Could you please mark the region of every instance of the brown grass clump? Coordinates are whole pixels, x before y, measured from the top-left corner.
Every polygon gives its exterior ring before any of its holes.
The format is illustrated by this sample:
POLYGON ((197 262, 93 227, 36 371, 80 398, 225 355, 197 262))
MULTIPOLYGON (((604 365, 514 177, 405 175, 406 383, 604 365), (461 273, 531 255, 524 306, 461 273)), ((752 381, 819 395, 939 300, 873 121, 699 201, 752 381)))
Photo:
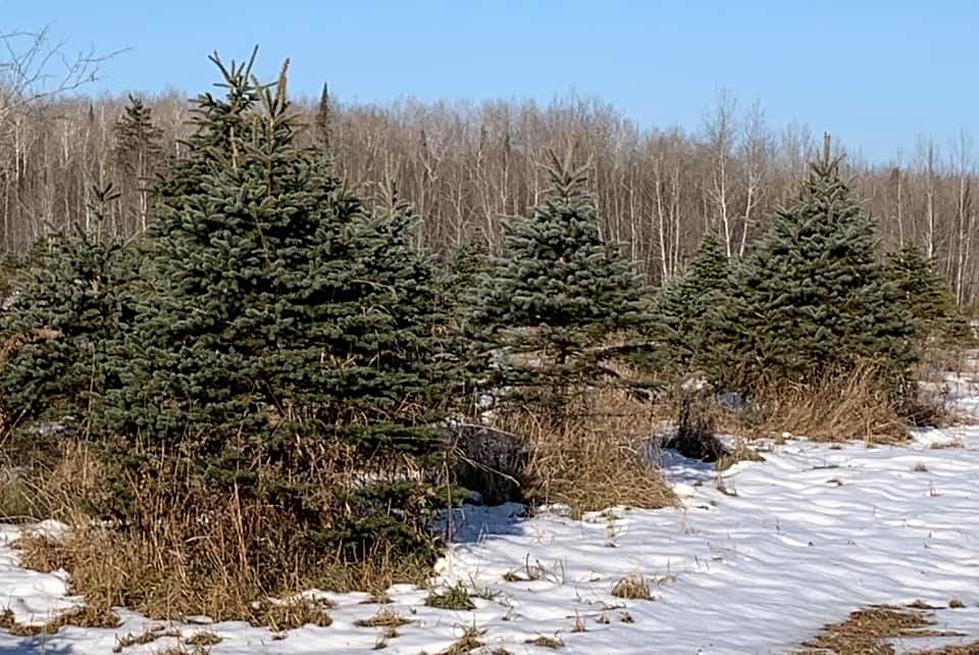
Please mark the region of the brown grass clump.
POLYGON ((640 575, 633 575, 619 580, 614 584, 611 592, 613 596, 620 598, 629 599, 652 600, 652 596, 650 591, 650 587, 646 579, 640 575))
POLYGON ((375 616, 365 619, 360 619, 354 622, 354 625, 360 627, 399 627, 411 623, 411 621, 401 616, 396 612, 382 608, 375 616))
MULTIPOLYGON (((824 626, 819 635, 804 643, 796 655, 832 654, 837 655, 863 654, 868 655, 893 655, 895 650, 886 640, 902 637, 955 636, 955 633, 945 633, 927 629, 935 623, 930 614, 925 610, 887 606, 873 606, 852 612, 844 622, 824 626)), ((940 652, 945 651, 926 651, 922 655, 940 652)))
POLYGON ((531 446, 526 476, 529 486, 525 494, 531 501, 568 504, 576 514, 621 505, 649 508, 657 508, 676 504, 675 495, 641 454, 642 444, 654 434, 659 423, 655 407, 630 397, 625 390, 595 389, 584 394, 558 415, 535 412, 529 409, 517 409, 504 414, 496 427, 525 437, 531 446))
POLYGON ((755 409, 743 424, 749 431, 766 435, 788 433, 820 441, 834 442, 861 440, 871 444, 903 442, 909 438, 908 422, 883 384, 885 377, 880 368, 870 363, 864 363, 849 371, 830 371, 815 383, 806 385, 785 383, 762 385, 756 393, 753 403, 755 409))
POLYGON ((43 634, 48 635, 57 633, 61 627, 68 625, 87 628, 115 628, 121 626, 121 620, 109 607, 95 606, 87 604, 63 613, 43 624, 22 624, 15 621, 13 613, 8 609, 0 617, 0 628, 5 629, 12 635, 20 637, 31 637, 43 634))
POLYGON ((485 630, 479 630, 473 626, 465 629, 463 636, 437 655, 462 655, 483 647, 484 645, 480 638, 485 632, 485 630))
POLYGON ((541 635, 533 639, 529 639, 525 642, 539 647, 553 649, 561 649, 565 644, 559 639, 555 637, 550 637, 541 635))
POLYGON ((192 646, 210 646, 215 645, 223 641, 222 637, 212 632, 204 630, 206 631, 199 631, 184 640, 184 644, 192 646))
POLYGON ((254 626, 268 627, 274 632, 280 632, 301 627, 305 625, 315 625, 321 627, 329 627, 333 621, 325 611, 333 606, 330 602, 305 599, 298 599, 285 602, 262 601, 254 604, 249 622, 254 626))
POLYGON ((182 636, 179 630, 162 626, 150 626, 141 633, 137 634, 129 633, 121 637, 117 638, 117 642, 113 650, 114 653, 121 653, 125 649, 137 645, 142 645, 154 642, 158 639, 166 637, 180 638, 182 636))

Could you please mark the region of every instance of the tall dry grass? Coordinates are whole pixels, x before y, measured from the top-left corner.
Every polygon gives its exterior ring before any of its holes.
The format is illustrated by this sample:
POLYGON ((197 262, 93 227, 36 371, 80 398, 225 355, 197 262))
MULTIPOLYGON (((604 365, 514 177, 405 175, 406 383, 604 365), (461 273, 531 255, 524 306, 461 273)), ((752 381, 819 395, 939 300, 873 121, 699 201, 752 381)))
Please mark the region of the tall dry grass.
POLYGON ((626 390, 610 388, 591 388, 580 394, 562 412, 537 412, 527 407, 510 409, 497 418, 495 427, 523 436, 529 444, 525 495, 533 502, 567 504, 576 513, 603 509, 616 505, 657 508, 675 504, 677 499, 650 462, 643 455, 645 445, 661 427, 661 408, 631 397, 626 390))
POLYGON ((812 383, 798 384, 783 382, 760 385, 752 397, 750 409, 724 422, 724 427, 755 436, 777 436, 787 433, 820 441, 835 442, 861 440, 869 444, 901 442, 909 437, 907 411, 903 400, 895 399, 889 376, 877 365, 871 362, 864 362, 851 369, 831 369, 812 383))
MULTIPOLYGON (((92 454, 90 446, 67 439, 54 463, 21 471, 14 482, 0 481, 0 518, 17 511, 26 522, 55 517, 71 527, 61 538, 29 533, 18 542, 25 565, 38 570, 67 569, 72 593, 83 595, 88 605, 95 607, 127 606, 159 619, 170 619, 189 614, 204 614, 216 619, 254 620, 254 601, 269 597, 285 597, 310 588, 382 590, 397 582, 423 583, 432 571, 429 555, 412 556, 374 548, 354 562, 346 553, 332 552, 300 537, 291 511, 243 494, 220 492, 180 478, 187 473, 177 461, 158 467, 156 477, 125 473, 92 454), (130 498, 129 519, 100 520, 93 508, 104 506, 107 499, 121 497, 130 498)), ((330 480, 312 475, 310 482, 323 490, 322 504, 310 511, 331 512, 330 480)))

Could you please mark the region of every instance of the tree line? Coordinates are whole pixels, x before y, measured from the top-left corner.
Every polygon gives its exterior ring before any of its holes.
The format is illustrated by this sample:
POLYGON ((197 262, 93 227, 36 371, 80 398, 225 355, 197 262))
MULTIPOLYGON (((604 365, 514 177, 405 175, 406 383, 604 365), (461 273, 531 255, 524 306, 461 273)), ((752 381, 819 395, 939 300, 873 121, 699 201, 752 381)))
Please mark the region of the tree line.
MULTIPOLYGON (((323 98, 296 103, 302 121, 310 127, 298 138, 333 153, 339 173, 365 198, 381 197, 392 183, 423 217, 414 237, 416 244, 442 251, 475 238, 498 252, 507 216, 520 215, 539 202, 547 185, 546 152, 570 150, 591 164, 590 184, 602 222, 602 237, 619 242, 651 283, 665 283, 692 256, 705 233, 716 233, 726 254, 741 256, 776 208, 786 202, 818 151, 817 139, 803 126, 772 127, 759 104, 744 107, 722 93, 696 130, 667 127, 643 129, 612 106, 594 98, 564 97, 544 105, 532 101, 422 102, 408 99, 385 105, 343 103, 323 91, 323 98)), ((9 251, 22 251, 44 232, 78 222, 92 223, 96 190, 111 186, 118 200, 106 208, 102 229, 115 236, 129 236, 145 230, 151 180, 187 154, 189 101, 174 92, 150 97, 54 98, 16 105, 0 115, 0 246, 9 251)), ((977 242, 976 162, 971 137, 964 132, 947 147, 923 138, 913 154, 884 165, 848 158, 845 173, 877 221, 883 249, 896 250, 908 244, 919 244, 950 284, 959 303, 973 304, 979 289, 979 268, 973 255, 977 242)))

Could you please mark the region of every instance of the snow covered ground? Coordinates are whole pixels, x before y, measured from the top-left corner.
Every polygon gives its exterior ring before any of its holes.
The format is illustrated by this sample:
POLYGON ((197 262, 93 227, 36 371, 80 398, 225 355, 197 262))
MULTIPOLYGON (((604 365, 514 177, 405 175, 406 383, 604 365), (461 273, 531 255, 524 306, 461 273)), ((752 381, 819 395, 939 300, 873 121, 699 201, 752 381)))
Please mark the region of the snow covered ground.
MULTIPOLYGON (((385 644, 385 653, 439 653, 469 629, 477 630, 485 652, 547 653, 553 650, 526 642, 545 636, 562 653, 711 653, 787 653, 827 623, 841 621, 852 611, 868 604, 906 605, 917 599, 942 608, 957 598, 965 608, 935 610, 936 629, 960 632, 961 636, 903 640, 895 645, 899 653, 945 643, 966 643, 979 640, 979 426, 922 431, 907 445, 867 448, 860 443, 838 447, 795 439, 764 453, 765 462, 742 462, 724 473, 720 485, 712 468, 671 454, 663 466, 683 501, 683 508, 650 511, 619 508, 573 520, 556 508, 526 519, 518 505, 465 509, 452 516, 456 543, 438 565, 437 588, 462 582, 473 596, 474 611, 449 611, 424 606, 427 591, 404 585, 390 589, 391 605, 363 604, 366 594, 320 594, 334 602, 331 627, 306 626, 282 636, 242 623, 172 624, 185 638, 204 628, 223 639, 209 650, 214 655, 273 653, 360 653, 385 644), (358 627, 354 622, 372 617, 382 608, 410 620, 393 639, 382 640, 383 628, 358 627), (622 599, 611 594, 618 580, 632 577, 647 581, 653 599, 622 599)), ((19 621, 41 623, 80 600, 66 596, 65 575, 25 571, 9 543, 19 532, 12 526, 0 526, 0 608, 9 607, 19 621)), ((113 630, 64 627, 55 635, 24 639, 0 631, 0 655, 31 653, 110 653, 121 637, 159 624, 121 609, 122 626, 113 630)), ((155 653, 178 644, 178 637, 163 637, 151 643, 123 648, 122 653, 155 653)), ((969 381, 958 381, 955 400, 969 412, 979 405, 969 381)))

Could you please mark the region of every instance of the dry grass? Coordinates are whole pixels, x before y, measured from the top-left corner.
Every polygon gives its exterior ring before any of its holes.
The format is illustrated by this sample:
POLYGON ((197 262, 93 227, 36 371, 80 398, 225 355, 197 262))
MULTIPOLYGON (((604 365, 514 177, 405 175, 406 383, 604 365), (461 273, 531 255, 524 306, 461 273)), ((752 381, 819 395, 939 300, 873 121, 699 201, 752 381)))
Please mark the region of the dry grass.
MULTIPOLYGON (((889 639, 937 636, 955 636, 954 633, 944 633, 928 629, 935 624, 930 613, 922 609, 887 606, 873 606, 852 612, 844 622, 824 626, 819 635, 802 644, 802 649, 796 651, 796 655, 849 655, 853 654, 874 655, 893 655, 896 650, 888 643, 889 639)), ((922 651, 922 655, 932 655, 945 651, 922 651)))
POLYGON ((954 438, 950 440, 942 442, 932 442, 929 447, 931 449, 947 449, 964 448, 965 444, 964 441, 958 438, 954 438))
POLYGON ((908 423, 882 384, 883 377, 879 368, 868 363, 846 372, 830 372, 814 384, 794 385, 783 383, 764 386, 759 389, 754 398, 755 411, 741 426, 751 432, 765 436, 786 433, 807 437, 818 441, 835 442, 862 440, 869 444, 904 442, 909 437, 908 423))
POLYGON ((971 643, 959 645, 950 645, 933 649, 913 651, 908 655, 979 655, 979 641, 975 641, 971 643))
POLYGON ((268 627, 274 632, 282 632, 308 625, 327 627, 333 623, 326 610, 332 607, 331 603, 321 600, 317 601, 301 598, 284 602, 274 602, 270 600, 254 603, 251 616, 248 621, 254 626, 268 627))
POLYGON ((563 647, 564 643, 559 639, 555 637, 550 637, 541 635, 533 639, 529 639, 525 642, 542 648, 559 649, 563 647))
POLYGON ((90 605, 86 604, 78 608, 63 613, 42 624, 23 624, 16 621, 13 614, 9 609, 0 614, 0 629, 6 629, 12 636, 23 637, 31 637, 43 634, 48 635, 55 634, 64 626, 74 626, 88 628, 115 628, 121 626, 121 620, 110 608, 90 605))
POLYGON ((15 466, 11 457, 3 457, 3 437, 0 437, 0 519, 6 522, 37 522, 44 519, 53 519, 69 522, 78 512, 85 499, 98 495, 107 477, 107 473, 85 444, 72 440, 63 440, 52 458, 33 458, 28 466, 15 466))
POLYGON ((463 636, 437 655, 462 655, 483 647, 484 645, 480 638, 485 632, 485 630, 479 630, 473 626, 465 629, 463 636))
POLYGON ((360 627, 377 627, 396 628, 411 623, 411 621, 401 616, 396 612, 387 609, 383 609, 374 616, 366 619, 355 620, 354 625, 360 627))
POLYGON ((657 415, 658 408, 631 398, 624 390, 596 389, 586 393, 559 417, 539 415, 527 410, 512 411, 501 417, 496 427, 525 437, 531 445, 527 476, 530 487, 525 496, 536 502, 567 504, 577 514, 618 505, 657 508, 676 504, 676 497, 641 454, 642 443, 655 433, 660 421, 657 415))
MULTIPOLYGON (((95 607, 125 606, 157 619, 169 619, 188 614, 205 614, 215 619, 255 620, 254 599, 289 596, 300 590, 316 587, 347 591, 357 589, 384 589, 397 582, 424 583, 430 574, 430 561, 423 556, 411 557, 377 551, 361 562, 345 560, 331 554, 311 554, 296 543, 294 526, 277 518, 276 508, 217 494, 204 497, 177 496, 148 492, 146 481, 138 478, 111 479, 107 470, 81 445, 66 443, 57 461, 32 473, 25 484, 36 501, 29 515, 34 518, 56 517, 73 526, 62 541, 29 533, 17 542, 25 566, 46 572, 62 568, 70 573, 71 593, 83 595, 95 607), (94 522, 79 508, 86 499, 96 498, 113 484, 126 485, 142 511, 139 525, 94 522)), ((293 622, 272 616, 269 624, 293 622)))
POLYGON ((650 586, 644 576, 638 575, 633 575, 619 580, 613 586, 611 593, 615 597, 627 599, 653 600, 650 590, 650 586))
POLYGON ((222 637, 210 631, 203 630, 195 633, 188 638, 184 639, 184 643, 191 646, 210 646, 215 645, 223 641, 222 637))
POLYGON ((459 610, 466 611, 476 609, 467 590, 461 583, 440 592, 431 590, 424 602, 426 606, 442 609, 451 610, 459 610))
POLYGON ((150 626, 141 633, 137 634, 129 633, 117 639, 117 643, 113 649, 113 653, 121 653, 125 649, 137 645, 144 645, 166 637, 180 638, 182 636, 179 630, 162 626, 150 626))

